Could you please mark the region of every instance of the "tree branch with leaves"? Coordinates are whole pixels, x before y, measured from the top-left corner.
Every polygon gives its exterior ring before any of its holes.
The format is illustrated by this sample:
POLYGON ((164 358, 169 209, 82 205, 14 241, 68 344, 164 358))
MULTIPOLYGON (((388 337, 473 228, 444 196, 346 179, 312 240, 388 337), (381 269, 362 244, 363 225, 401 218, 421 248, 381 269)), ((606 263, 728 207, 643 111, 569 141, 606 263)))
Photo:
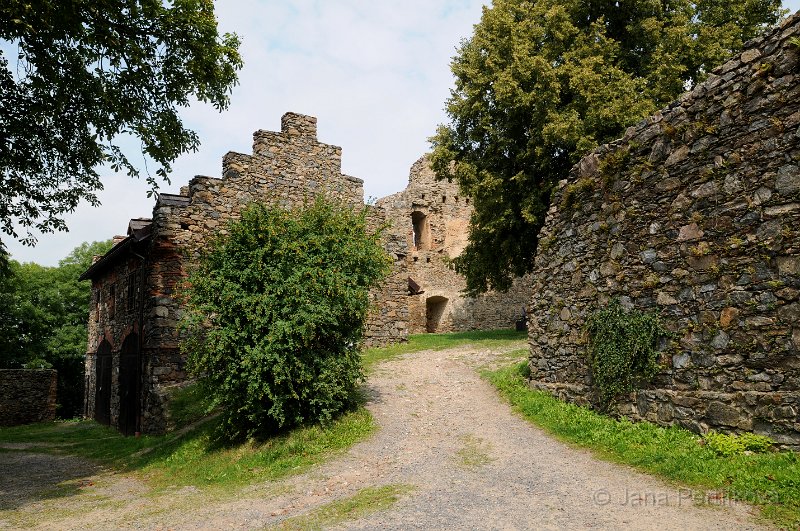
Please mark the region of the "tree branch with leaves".
POLYGON ((10 0, 0 5, 0 231, 33 246, 35 239, 32 229, 44 232, 67 230, 62 216, 74 210, 82 200, 98 205, 96 192, 103 187, 98 169, 103 165, 137 178, 141 172, 121 146, 126 137, 139 139, 141 156, 154 162, 157 168, 144 176, 154 191, 161 180, 167 182, 172 163, 179 155, 198 149, 198 135, 184 126, 177 109, 188 106, 193 99, 211 104, 219 111, 228 108, 230 93, 242 64, 238 50, 239 38, 232 33, 219 34, 212 0, 111 0, 33 1, 10 0), (5 50, 16 50, 15 57, 5 57, 5 50))
POLYGON ((551 191, 583 154, 599 144, 621 137, 625 128, 674 100, 680 93, 705 79, 709 71, 741 48, 744 42, 782 17, 780 0, 689 1, 627 0, 596 2, 573 0, 496 0, 486 8, 470 39, 463 42, 451 64, 456 84, 445 107, 451 122, 440 127, 432 140, 432 163, 439 177, 455 175, 463 192, 473 198, 474 212, 471 219, 468 248, 455 261, 456 269, 465 276, 470 293, 509 288, 514 277, 533 271, 538 235, 548 209, 551 191))

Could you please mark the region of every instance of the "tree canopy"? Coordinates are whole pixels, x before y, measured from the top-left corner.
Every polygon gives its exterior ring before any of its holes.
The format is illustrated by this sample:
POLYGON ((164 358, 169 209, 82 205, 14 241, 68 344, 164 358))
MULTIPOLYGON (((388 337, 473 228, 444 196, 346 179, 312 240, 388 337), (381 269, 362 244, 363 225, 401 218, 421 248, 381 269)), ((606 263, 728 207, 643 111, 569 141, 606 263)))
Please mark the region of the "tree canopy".
POLYGON ((456 269, 465 275, 470 293, 509 288, 514 276, 521 276, 533 269, 538 233, 547 212, 551 190, 581 156, 593 147, 621 136, 625 128, 669 103, 685 90, 702 81, 711 69, 723 62, 766 25, 775 23, 781 16, 780 0, 701 0, 615 0, 588 2, 580 0, 496 0, 486 8, 470 39, 463 42, 451 64, 456 84, 445 107, 451 123, 440 126, 432 140, 432 163, 439 176, 455 175, 463 191, 473 198, 474 212, 470 225, 469 245, 455 261, 456 269))
POLYGON ((155 174, 144 175, 154 190, 160 179, 167 180, 171 162, 183 153, 198 149, 198 134, 185 128, 177 111, 195 99, 212 104, 218 111, 226 108, 241 65, 236 34, 219 34, 211 0, 72 0, 6 0, 0 8, 0 230, 28 244, 36 243, 31 228, 44 232, 66 229, 63 214, 73 211, 82 199, 97 205, 96 191, 103 189, 98 169, 101 164, 138 178, 140 172, 122 146, 132 140, 141 145, 139 156, 155 164, 155 174))
POLYGON ((356 211, 345 205, 318 199, 315 203, 289 211, 256 203, 243 212, 241 220, 228 226, 229 235, 217 238, 188 279, 183 327, 185 339, 182 345, 193 373, 199 375, 223 412, 222 434, 230 439, 258 435, 302 424, 326 421, 353 404, 362 374, 359 347, 369 306, 368 290, 388 273, 390 261, 380 242, 380 232, 368 229, 366 210, 356 211))

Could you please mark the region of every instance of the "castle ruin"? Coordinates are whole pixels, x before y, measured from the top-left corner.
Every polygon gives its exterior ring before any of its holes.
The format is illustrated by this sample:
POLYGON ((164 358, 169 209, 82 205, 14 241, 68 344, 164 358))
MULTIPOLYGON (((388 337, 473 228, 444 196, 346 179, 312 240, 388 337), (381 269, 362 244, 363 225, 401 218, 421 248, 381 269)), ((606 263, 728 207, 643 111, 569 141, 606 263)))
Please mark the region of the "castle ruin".
POLYGON ((405 190, 378 200, 377 206, 381 208, 390 222, 390 233, 397 240, 403 241, 410 251, 405 263, 408 274, 408 327, 410 333, 445 332, 509 328, 523 316, 531 291, 530 277, 518 278, 506 293, 492 292, 475 297, 467 297, 461 292, 466 289, 466 280, 452 268, 450 261, 459 256, 467 245, 471 212, 470 198, 460 193, 458 185, 452 178, 437 179, 427 157, 422 157, 411 167, 408 186, 405 190))
MULTIPOLYGON (((126 236, 116 238, 114 248, 98 259, 80 278, 92 280, 92 301, 86 362, 85 415, 116 427, 125 434, 163 432, 170 426, 166 406, 172 391, 188 381, 184 357, 179 348, 178 328, 182 308, 175 292, 204 244, 215 234, 224 234, 228 223, 254 200, 291 209, 321 194, 354 207, 364 208, 363 180, 341 174, 341 148, 317 141, 316 118, 288 112, 282 119, 280 132, 255 131, 252 154, 228 153, 222 159, 222 178, 196 176, 177 194, 159 194, 151 218, 131 219, 126 236)), ((392 272, 382 285, 371 292, 372 309, 365 327, 365 345, 381 345, 405 340, 410 332, 512 327, 528 294, 527 288, 508 299, 494 295, 476 299, 464 299, 459 293, 465 282, 446 265, 446 257, 456 257, 465 244, 469 213, 468 198, 459 198, 455 184, 435 180, 429 168, 421 161, 414 166, 409 189, 368 207, 368 220, 374 228, 390 222, 383 245, 393 259, 392 272), (410 278, 416 278, 421 288, 409 291, 410 278)))

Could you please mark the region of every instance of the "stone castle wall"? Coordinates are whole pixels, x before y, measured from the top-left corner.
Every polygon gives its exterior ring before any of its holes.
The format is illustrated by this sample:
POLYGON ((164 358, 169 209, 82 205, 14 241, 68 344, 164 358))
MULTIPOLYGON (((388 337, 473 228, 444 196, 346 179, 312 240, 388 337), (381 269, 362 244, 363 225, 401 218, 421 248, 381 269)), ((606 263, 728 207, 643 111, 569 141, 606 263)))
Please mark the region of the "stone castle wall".
POLYGON ((13 370, 0 370, 0 426, 12 426, 45 421, 51 421, 55 419, 57 392, 57 372, 52 370, 11 369, 13 370))
POLYGON ((88 325, 88 340, 85 367, 86 382, 84 414, 92 419, 95 415, 95 403, 94 398, 97 391, 97 350, 104 341, 109 345, 111 354, 111 408, 110 423, 117 425, 120 399, 119 390, 120 350, 127 337, 139 333, 139 322, 137 318, 140 307, 142 272, 142 258, 129 256, 101 278, 93 282, 88 325))
MULTIPOLYGON (((280 132, 260 130, 254 133, 253 153, 249 155, 230 152, 223 158, 223 178, 196 177, 176 196, 163 196, 154 209, 154 247, 164 258, 152 261, 162 269, 154 275, 155 290, 162 295, 149 318, 164 323, 151 339, 162 348, 177 348, 177 331, 175 326, 180 316, 180 305, 171 295, 197 252, 216 234, 225 234, 227 223, 238 218, 244 207, 255 201, 291 208, 310 201, 320 194, 356 208, 364 208, 363 180, 341 174, 341 147, 317 142, 316 118, 288 112, 283 117, 280 132)), ((371 343, 378 344, 404 339, 406 333, 403 312, 387 310, 390 305, 372 313, 366 331, 371 343)), ((389 281, 377 293, 391 292, 393 284, 389 281)), ((371 216, 383 216, 378 211, 371 216)))
MULTIPOLYGON (((364 208, 363 181, 341 173, 341 147, 320 143, 317 138, 316 118, 288 112, 282 118, 280 132, 260 130, 254 133, 253 150, 251 155, 230 152, 223 157, 222 179, 200 176, 192 179, 179 195, 162 195, 154 208, 150 284, 153 302, 148 308, 147 322, 153 324, 144 342, 152 361, 146 417, 166 422, 165 404, 171 388, 186 380, 184 359, 179 350, 177 324, 181 316, 181 305, 174 295, 198 251, 214 236, 225 233, 227 223, 238 218, 245 207, 255 201, 291 208, 313 200, 320 194, 356 208, 364 208)), ((406 339, 406 312, 395 304, 382 304, 373 308, 365 328, 366 344, 377 345, 406 339)), ((394 254, 393 275, 371 295, 374 301, 386 301, 397 290, 397 274, 403 268, 394 254)), ((374 209, 370 216, 379 223, 384 215, 374 209)), ((152 431, 163 431, 167 425, 158 425, 152 431)))
POLYGON ((449 261, 461 254, 467 244, 470 217, 472 210, 469 198, 460 193, 458 184, 448 179, 437 180, 427 157, 422 157, 411 167, 408 187, 403 191, 378 200, 378 206, 384 209, 390 224, 389 230, 393 239, 404 244, 410 251, 406 259, 406 274, 423 292, 409 295, 408 285, 404 286, 409 312, 409 333, 464 331, 462 330, 513 328, 529 298, 530 283, 528 278, 517 280, 508 293, 489 293, 476 298, 466 297, 460 292, 467 286, 464 278, 453 270, 449 261))
MULTIPOLYGON (((406 258, 408 254, 408 248, 405 241, 397 238, 390 232, 386 232, 383 241, 383 246, 392 259, 391 271, 382 284, 370 291, 370 297, 371 309, 365 325, 364 336, 364 343, 366 347, 382 346, 407 340, 409 312, 406 299, 408 274, 406 258)), ((386 211, 380 207, 371 204, 368 208, 368 229, 373 231, 386 226, 387 222, 386 211)))
POLYGON ((619 410, 628 417, 666 424, 678 424, 694 430, 755 431, 791 447, 800 448, 800 160, 800 52, 788 39, 800 34, 800 15, 795 15, 763 36, 747 44, 742 54, 714 71, 708 79, 667 108, 628 130, 622 139, 593 151, 574 167, 568 180, 560 183, 541 233, 535 268, 530 333, 532 385, 574 402, 589 403, 594 395, 586 358, 585 319, 615 297, 626 307, 658 312, 675 337, 662 351, 663 369, 650 386, 622 400, 619 410))
POLYGON ((157 322, 157 330, 148 339, 162 347, 177 347, 177 332, 174 325, 180 317, 180 305, 172 296, 185 271, 200 250, 216 235, 225 234, 228 222, 239 218, 242 210, 251 203, 257 201, 289 208, 311 201, 320 193, 358 208, 363 207, 363 180, 341 174, 341 147, 319 143, 316 138, 316 118, 287 112, 283 117, 281 133, 261 130, 254 133, 253 153, 249 155, 230 152, 223 158, 223 178, 197 176, 177 195, 162 195, 154 208, 154 248, 160 256, 151 260, 159 269, 153 276, 153 286, 158 298, 157 304, 152 308, 150 318, 157 322))

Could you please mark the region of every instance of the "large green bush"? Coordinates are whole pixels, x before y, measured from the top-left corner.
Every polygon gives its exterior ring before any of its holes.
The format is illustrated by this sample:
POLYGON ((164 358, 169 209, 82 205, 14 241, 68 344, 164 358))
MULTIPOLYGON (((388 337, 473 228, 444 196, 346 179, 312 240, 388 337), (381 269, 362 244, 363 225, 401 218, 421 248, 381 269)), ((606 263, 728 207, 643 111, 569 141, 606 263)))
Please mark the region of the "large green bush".
POLYGON ((205 380, 223 412, 222 433, 230 439, 261 435, 305 423, 324 422, 353 405, 362 373, 358 350, 369 305, 368 289, 386 276, 391 262, 380 244, 380 231, 369 231, 365 210, 356 211, 345 205, 320 199, 292 211, 255 203, 243 212, 241 219, 228 227, 228 234, 214 240, 187 281, 183 345, 192 372, 205 380))

